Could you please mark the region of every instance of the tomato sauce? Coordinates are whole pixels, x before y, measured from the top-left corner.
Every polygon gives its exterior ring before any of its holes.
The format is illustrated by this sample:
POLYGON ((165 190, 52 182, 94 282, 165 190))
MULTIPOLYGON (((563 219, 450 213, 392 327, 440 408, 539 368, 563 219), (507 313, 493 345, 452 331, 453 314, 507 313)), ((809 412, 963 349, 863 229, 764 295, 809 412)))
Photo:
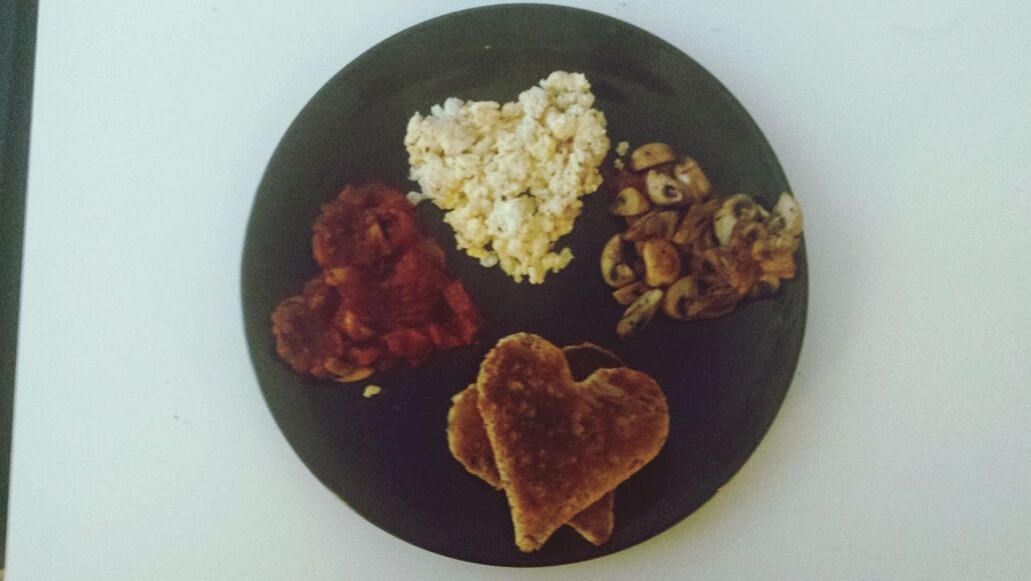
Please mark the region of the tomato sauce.
POLYGON ((461 282, 447 275, 444 253, 438 245, 420 232, 412 205, 399 191, 379 183, 345 187, 336 200, 324 206, 313 227, 312 251, 322 272, 306 284, 301 294, 282 301, 271 315, 278 354, 298 372, 342 381, 367 377, 373 370, 384 369, 401 360, 417 366, 437 351, 471 344, 481 325, 481 316, 461 282))

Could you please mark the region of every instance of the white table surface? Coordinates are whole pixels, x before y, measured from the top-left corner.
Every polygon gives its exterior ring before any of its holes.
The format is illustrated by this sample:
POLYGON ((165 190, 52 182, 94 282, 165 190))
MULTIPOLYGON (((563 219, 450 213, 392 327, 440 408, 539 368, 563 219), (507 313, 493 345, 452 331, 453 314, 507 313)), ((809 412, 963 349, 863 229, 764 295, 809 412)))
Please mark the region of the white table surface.
POLYGON ((242 330, 238 275, 246 219, 259 178, 280 136, 310 96, 347 62, 395 31, 474 2, 416 4, 395 0, 368 2, 80 2, 44 1, 40 10, 17 382, 8 562, 8 580, 291 579, 616 579, 1028 579, 1031 575, 1031 70, 1031 3, 952 1, 798 3, 615 1, 573 3, 619 17, 673 42, 709 69, 737 95, 773 144, 806 213, 811 291, 807 334, 798 372, 781 413, 752 459, 710 503, 668 532, 629 550, 592 562, 532 571, 484 567, 443 558, 397 540, 359 518, 306 471, 273 422, 252 373, 242 330))

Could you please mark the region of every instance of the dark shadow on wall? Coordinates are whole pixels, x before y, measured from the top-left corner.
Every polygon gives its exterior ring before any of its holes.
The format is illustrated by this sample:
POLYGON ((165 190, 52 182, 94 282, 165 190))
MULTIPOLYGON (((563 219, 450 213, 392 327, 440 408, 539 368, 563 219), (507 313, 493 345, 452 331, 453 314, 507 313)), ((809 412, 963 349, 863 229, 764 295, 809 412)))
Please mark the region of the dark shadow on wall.
POLYGON ((0 0, 0 579, 6 562, 6 543, 16 352, 24 225, 31 103, 38 3, 33 0, 0 0))

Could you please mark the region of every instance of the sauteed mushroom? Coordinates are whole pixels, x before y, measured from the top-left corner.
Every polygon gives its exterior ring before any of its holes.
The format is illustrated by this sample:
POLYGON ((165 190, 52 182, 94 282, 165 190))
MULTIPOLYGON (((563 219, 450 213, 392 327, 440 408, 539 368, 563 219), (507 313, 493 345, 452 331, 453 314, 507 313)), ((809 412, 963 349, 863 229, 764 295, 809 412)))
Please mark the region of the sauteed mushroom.
POLYGON ((375 369, 371 367, 359 367, 345 375, 339 376, 333 379, 339 383, 350 383, 360 381, 368 378, 374 373, 375 369))
POLYGON ((666 163, 673 161, 675 157, 673 150, 668 144, 654 142, 656 143, 647 143, 640 146, 631 153, 631 168, 635 171, 641 171, 666 163))
POLYGON ((688 320, 687 313, 690 301, 699 295, 699 285, 691 276, 686 276, 679 279, 670 286, 666 291, 663 298, 662 308, 664 313, 671 318, 678 320, 688 320))
POLYGON ((678 163, 673 166, 673 175, 680 184, 680 188, 689 199, 693 202, 698 202, 703 200, 711 191, 711 184, 699 165, 693 158, 687 156, 683 156, 678 163))
POLYGON ((783 193, 770 213, 750 196, 742 193, 724 198, 713 195, 713 186, 696 160, 686 156, 677 157, 669 145, 649 142, 633 151, 628 167, 618 166, 623 186, 611 206, 611 213, 626 218, 627 232, 610 240, 603 255, 602 269, 608 284, 617 287, 611 294, 620 305, 628 306, 617 326, 617 334, 624 338, 646 325, 659 307, 671 319, 683 321, 718 317, 731 312, 742 298, 762 298, 777 292, 783 280, 795 276, 795 257, 802 230, 802 212, 791 194, 783 193))
POLYGON ((643 216, 631 225, 623 237, 627 240, 637 242, 655 238, 670 239, 675 231, 680 215, 674 210, 658 212, 652 212, 643 216))
POLYGON ((681 204, 685 199, 684 192, 680 189, 682 184, 667 174, 657 170, 653 169, 648 171, 646 178, 646 185, 649 199, 655 204, 659 206, 669 206, 681 204))
POLYGON ((676 249, 670 242, 660 239, 653 239, 643 243, 641 254, 646 267, 645 281, 649 286, 658 287, 670 285, 680 276, 681 264, 680 258, 676 249))
POLYGON ((725 200, 714 217, 714 228, 716 236, 721 246, 729 244, 734 228, 738 221, 764 221, 768 213, 756 203, 752 197, 746 194, 735 194, 725 200))
POLYGON ((785 235, 795 237, 799 236, 803 229, 803 221, 801 209, 797 202, 791 194, 785 192, 781 194, 774 208, 770 219, 768 228, 771 234, 778 235, 785 235))
POLYGON ((711 287, 703 294, 695 299, 688 305, 687 314, 690 319, 698 318, 705 319, 716 318, 730 313, 735 307, 739 299, 735 290, 729 286, 720 285, 711 287))
POLYGON ((652 289, 645 282, 639 281, 616 290, 612 294, 618 304, 626 306, 636 301, 643 294, 652 289))
POLYGON ((617 335, 622 338, 630 335, 642 328, 650 322, 659 307, 663 294, 662 289, 653 289, 643 294, 627 308, 617 325, 617 335))
POLYGON ((365 366, 359 367, 343 361, 339 359, 334 358, 325 362, 324 366, 329 371, 335 375, 334 381, 341 383, 348 383, 362 380, 371 376, 375 372, 374 368, 365 366))
POLYGON ((621 235, 615 235, 608 241, 603 249, 601 259, 601 266, 603 277, 606 283, 613 287, 620 288, 636 281, 636 275, 631 266, 627 263, 624 251, 624 241, 621 235))
POLYGON ((621 189, 610 207, 611 214, 624 217, 637 216, 643 214, 651 209, 651 204, 645 195, 636 188, 631 186, 621 189))

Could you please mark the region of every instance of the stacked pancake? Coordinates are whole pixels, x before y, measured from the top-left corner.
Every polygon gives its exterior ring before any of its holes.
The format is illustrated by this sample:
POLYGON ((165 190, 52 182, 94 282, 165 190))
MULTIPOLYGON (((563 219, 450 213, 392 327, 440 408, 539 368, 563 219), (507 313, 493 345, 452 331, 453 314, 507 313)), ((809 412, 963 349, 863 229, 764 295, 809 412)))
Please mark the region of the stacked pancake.
POLYGON ((448 418, 448 443, 453 456, 469 471, 495 488, 503 490, 509 501, 518 549, 528 553, 539 549, 558 528, 567 523, 591 543, 599 546, 608 540, 614 528, 614 490, 658 454, 668 435, 668 407, 660 387, 647 374, 626 368, 614 354, 590 344, 560 349, 537 335, 521 333, 502 339, 484 359, 476 382, 455 396, 448 418))

